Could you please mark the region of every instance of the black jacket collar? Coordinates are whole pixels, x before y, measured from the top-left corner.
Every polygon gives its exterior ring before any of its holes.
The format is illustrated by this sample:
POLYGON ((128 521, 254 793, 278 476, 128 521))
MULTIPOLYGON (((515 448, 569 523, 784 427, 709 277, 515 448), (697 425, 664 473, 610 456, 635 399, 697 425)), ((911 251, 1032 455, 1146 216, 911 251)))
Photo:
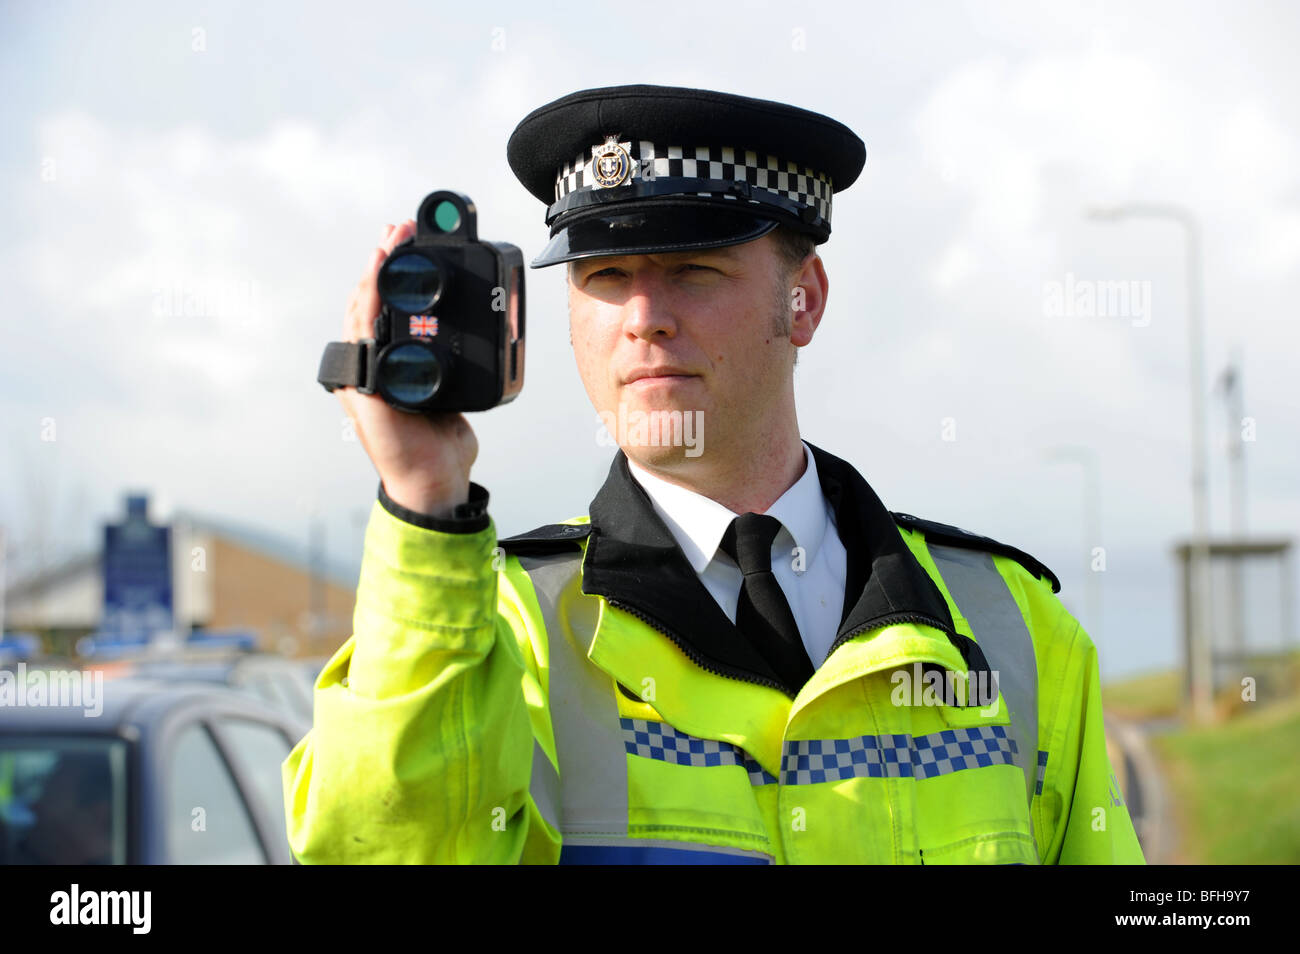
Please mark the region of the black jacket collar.
MULTIPOLYGON (((583 564, 583 593, 598 595, 640 617, 670 637, 689 657, 707 670, 792 691, 799 687, 781 687, 778 677, 736 629, 700 581, 640 484, 631 476, 625 454, 617 452, 606 481, 590 505, 591 532, 583 564)), ((933 626, 946 632, 970 663, 970 641, 955 634, 951 615, 937 587, 909 550, 888 511, 864 479, 850 464, 811 445, 822 490, 834 510, 837 528, 847 553, 846 600, 836 645, 855 634, 891 622, 911 621, 933 626)))

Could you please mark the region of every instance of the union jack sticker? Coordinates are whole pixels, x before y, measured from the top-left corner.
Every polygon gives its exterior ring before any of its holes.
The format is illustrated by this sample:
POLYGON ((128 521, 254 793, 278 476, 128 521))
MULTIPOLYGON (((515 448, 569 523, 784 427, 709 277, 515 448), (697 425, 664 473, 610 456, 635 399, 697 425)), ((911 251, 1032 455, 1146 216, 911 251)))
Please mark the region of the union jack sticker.
POLYGON ((435 316, 418 315, 410 317, 409 330, 410 336, 436 336, 438 332, 438 320, 435 316))

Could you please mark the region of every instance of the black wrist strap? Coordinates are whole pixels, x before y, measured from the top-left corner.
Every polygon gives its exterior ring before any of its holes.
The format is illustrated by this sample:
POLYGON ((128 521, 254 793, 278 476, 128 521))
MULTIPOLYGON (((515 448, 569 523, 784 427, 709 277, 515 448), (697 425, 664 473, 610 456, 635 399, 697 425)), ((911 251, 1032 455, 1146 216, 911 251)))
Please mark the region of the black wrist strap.
POLYGON ((362 387, 365 383, 368 349, 373 342, 368 340, 360 342, 331 342, 327 344, 321 359, 317 380, 329 392, 341 387, 362 387))
POLYGON ((485 488, 471 481, 469 487, 469 498, 467 502, 456 506, 450 517, 438 517, 413 511, 395 502, 387 493, 381 480, 379 485, 378 498, 382 506, 393 516, 403 521, 428 530, 450 533, 477 533, 489 527, 489 516, 487 512, 489 493, 485 488))

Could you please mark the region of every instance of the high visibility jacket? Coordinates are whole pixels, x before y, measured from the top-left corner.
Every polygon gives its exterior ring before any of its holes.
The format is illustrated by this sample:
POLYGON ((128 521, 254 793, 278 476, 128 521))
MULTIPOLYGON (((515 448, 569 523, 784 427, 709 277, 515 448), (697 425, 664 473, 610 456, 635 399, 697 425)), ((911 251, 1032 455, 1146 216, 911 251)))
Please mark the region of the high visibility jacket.
POLYGON ((313 726, 283 765, 289 840, 300 862, 940 863, 1144 863, 1106 751, 1094 644, 1054 595, 1060 587, 1050 570, 1019 550, 947 526, 888 511, 852 466, 812 447, 848 558, 845 610, 837 641, 809 681, 792 697, 700 583, 619 454, 588 515, 498 543, 490 521, 474 532, 444 532, 398 518, 381 498, 371 509, 352 635, 317 678, 313 726))

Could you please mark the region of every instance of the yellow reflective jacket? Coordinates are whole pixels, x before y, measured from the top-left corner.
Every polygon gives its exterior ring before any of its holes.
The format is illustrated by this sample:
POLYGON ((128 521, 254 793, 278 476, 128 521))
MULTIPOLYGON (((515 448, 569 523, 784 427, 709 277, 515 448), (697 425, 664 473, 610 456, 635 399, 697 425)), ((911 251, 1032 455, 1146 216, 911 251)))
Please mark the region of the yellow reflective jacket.
POLYGON ((843 623, 829 656, 793 699, 704 589, 619 454, 588 516, 498 543, 487 515, 454 528, 405 511, 380 493, 368 525, 352 635, 317 678, 313 727, 282 765, 289 840, 302 863, 480 862, 751 863, 1144 863, 1105 748, 1095 646, 1058 600, 1055 576, 1026 553, 951 527, 889 512, 851 465, 811 448, 849 560, 843 623))

